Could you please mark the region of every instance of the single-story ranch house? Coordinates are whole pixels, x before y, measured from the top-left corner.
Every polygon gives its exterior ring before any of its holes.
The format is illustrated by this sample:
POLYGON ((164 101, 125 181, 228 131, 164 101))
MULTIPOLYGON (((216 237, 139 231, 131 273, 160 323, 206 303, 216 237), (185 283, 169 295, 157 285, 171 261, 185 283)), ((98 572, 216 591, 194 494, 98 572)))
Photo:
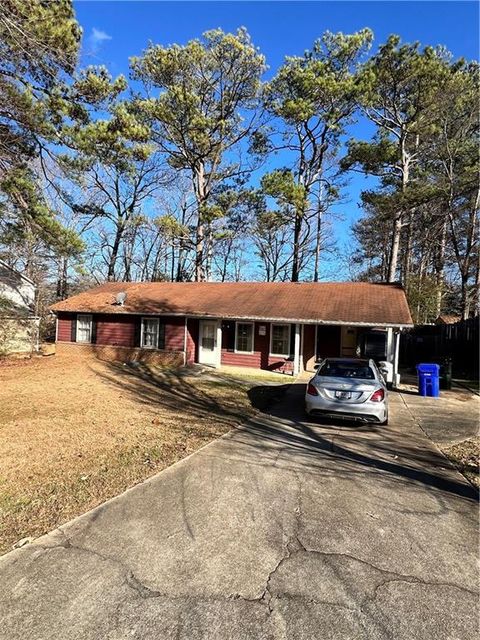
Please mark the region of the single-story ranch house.
POLYGON ((136 360, 159 363, 191 364, 196 363, 218 367, 224 365, 244 366, 293 373, 312 369, 318 358, 340 356, 367 356, 392 363, 392 378, 398 371, 399 336, 402 329, 413 325, 403 288, 397 284, 351 283, 265 283, 247 282, 225 283, 183 283, 155 282, 151 283, 108 283, 54 304, 51 309, 57 314, 56 351, 89 350, 105 358, 125 361, 136 360))

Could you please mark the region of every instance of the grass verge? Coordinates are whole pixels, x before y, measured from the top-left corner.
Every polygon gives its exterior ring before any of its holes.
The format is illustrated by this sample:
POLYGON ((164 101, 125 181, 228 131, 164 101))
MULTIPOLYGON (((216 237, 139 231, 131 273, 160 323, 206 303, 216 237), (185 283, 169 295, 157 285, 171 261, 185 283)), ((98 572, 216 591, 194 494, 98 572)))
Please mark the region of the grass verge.
POLYGON ((480 437, 477 436, 456 444, 442 447, 442 451, 449 459, 468 480, 472 484, 478 489, 480 489, 480 468, 479 464, 480 456, 480 437))
POLYGON ((243 379, 239 376, 212 374, 101 362, 97 360, 54 357, 0 366, 0 552, 8 551, 20 539, 38 536, 103 502, 188 455, 266 407, 282 391, 275 385, 286 380, 278 376, 269 380, 251 375, 243 379))

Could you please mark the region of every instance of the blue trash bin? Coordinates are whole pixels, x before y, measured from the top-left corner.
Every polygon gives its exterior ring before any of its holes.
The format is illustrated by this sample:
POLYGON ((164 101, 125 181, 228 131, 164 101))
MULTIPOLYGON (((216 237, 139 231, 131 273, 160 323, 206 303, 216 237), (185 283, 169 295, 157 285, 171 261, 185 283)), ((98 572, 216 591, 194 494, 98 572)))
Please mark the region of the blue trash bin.
POLYGON ((439 379, 440 365, 434 364, 421 363, 417 365, 418 379, 418 390, 420 395, 426 397, 439 397, 440 394, 439 389, 439 379))

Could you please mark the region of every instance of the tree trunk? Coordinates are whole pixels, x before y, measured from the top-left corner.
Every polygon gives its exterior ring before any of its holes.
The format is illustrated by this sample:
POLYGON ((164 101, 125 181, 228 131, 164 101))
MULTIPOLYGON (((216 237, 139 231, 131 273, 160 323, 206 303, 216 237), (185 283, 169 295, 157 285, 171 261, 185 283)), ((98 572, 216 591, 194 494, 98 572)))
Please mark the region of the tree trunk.
MULTIPOLYGON (((182 234, 181 236, 180 234, 179 239, 176 276, 175 281, 179 282, 183 281, 184 277, 184 266, 185 258, 184 260, 185 246, 185 240, 182 234)), ((182 205, 182 212, 181 221, 182 227, 185 227, 186 217, 186 207, 182 205)))
POLYGON ((136 228, 131 229, 129 241, 124 243, 125 248, 124 255, 124 268, 123 281, 128 282, 132 281, 132 267, 134 252, 138 230, 138 227, 134 227, 136 228))
POLYGON ((477 317, 480 313, 480 250, 478 250, 477 258, 476 273, 475 283, 474 306, 475 304, 474 311, 474 316, 477 317))
POLYGON ((447 231, 447 218, 445 215, 441 228, 436 263, 435 265, 437 290, 436 295, 436 317, 441 316, 443 295, 444 278, 445 258, 447 231))
POLYGON ((123 234, 123 224, 118 224, 116 228, 115 238, 114 241, 108 264, 107 281, 115 281, 115 268, 121 242, 123 234))
POLYGON ((402 226, 402 222, 400 214, 395 218, 392 236, 390 258, 388 268, 388 275, 387 280, 390 284, 396 281, 396 276, 398 263, 398 259, 402 226))
POLYGON ((205 265, 204 274, 204 278, 207 282, 211 280, 212 273, 213 245, 213 238, 212 229, 210 224, 208 224, 206 230, 206 243, 205 241, 206 247, 205 265))
POLYGON ((313 281, 318 283, 319 279, 319 264, 321 245, 322 220, 323 212, 322 202, 323 192, 323 184, 320 179, 319 186, 319 194, 317 214, 317 220, 315 242, 314 269, 314 274, 313 281))
POLYGON ((58 272, 57 285, 56 296, 57 300, 62 300, 66 298, 68 294, 67 272, 68 268, 68 261, 66 257, 61 257, 60 260, 58 272))
POLYGON ((181 239, 180 241, 178 255, 176 275, 175 281, 179 282, 183 281, 184 259, 184 253, 183 240, 181 239))
MULTIPOLYGON (((391 283, 396 281, 396 277, 398 265, 398 261, 401 239, 401 235, 403 223, 403 211, 399 211, 395 217, 392 237, 391 250, 388 272, 388 282, 391 283)), ((410 159, 406 150, 406 134, 404 131, 400 144, 401 151, 402 187, 402 193, 405 193, 409 180, 409 169, 410 159)))
POLYGON ((204 249, 205 235, 204 214, 203 209, 206 202, 205 166, 201 163, 194 169, 194 187, 197 203, 197 223, 196 232, 195 255, 195 280, 198 282, 205 280, 204 263, 204 249))
POLYGON ((171 247, 171 254, 170 275, 170 281, 174 283, 175 277, 175 242, 173 237, 172 236, 171 247))
POLYGON ((409 285, 409 280, 411 265, 412 237, 412 220, 413 216, 412 212, 409 213, 408 222, 402 226, 405 233, 405 240, 403 248, 402 275, 402 283, 406 292, 408 293, 409 285))
POLYGON ((469 315, 469 308, 468 283, 468 270, 467 273, 463 272, 461 274, 461 316, 462 320, 468 319, 469 315))
POLYGON ((313 281, 318 283, 319 279, 319 263, 321 244, 322 219, 322 211, 320 206, 317 215, 317 219, 316 240, 315 247, 314 270, 314 274, 313 281))
POLYGON ((200 222, 197 226, 196 240, 195 251, 196 249, 195 262, 195 280, 198 282, 205 280, 203 265, 203 258, 204 236, 204 226, 200 222))
POLYGON ((299 278, 299 268, 300 258, 299 254, 300 250, 300 235, 301 231, 302 217, 301 212, 297 211, 295 217, 293 247, 292 273, 291 280, 293 282, 298 282, 299 278))

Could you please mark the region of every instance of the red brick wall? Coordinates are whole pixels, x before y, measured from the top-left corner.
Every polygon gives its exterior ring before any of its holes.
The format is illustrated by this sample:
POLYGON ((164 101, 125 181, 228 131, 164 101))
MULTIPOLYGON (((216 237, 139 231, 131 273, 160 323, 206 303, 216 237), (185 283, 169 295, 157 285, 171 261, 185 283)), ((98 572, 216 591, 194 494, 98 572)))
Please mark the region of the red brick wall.
POLYGON ((56 351, 57 356, 62 357, 66 356, 70 358, 96 358, 103 361, 140 362, 153 365, 181 367, 184 363, 183 353, 176 351, 157 350, 107 345, 90 344, 70 342, 58 342, 56 345, 56 351))
MULTIPOLYGON (((293 362, 269 355, 270 343, 270 322, 254 322, 254 352, 250 354, 234 353, 235 322, 225 320, 222 324, 222 335, 221 364, 274 370, 291 371, 293 367, 293 362), (266 332, 264 336, 259 335, 259 326, 265 326, 266 332)), ((135 346, 135 323, 139 321, 137 316, 119 316, 111 315, 97 315, 97 337, 96 344, 100 346, 114 346, 131 348, 135 346)), ((184 350, 185 328, 185 317, 164 317, 165 327, 165 351, 172 352, 180 352, 184 350)), ((199 320, 195 319, 187 319, 187 350, 186 361, 188 365, 198 361, 199 320)), ((58 342, 71 342, 71 329, 72 319, 75 314, 59 314, 58 323, 58 342)))
POLYGON ((294 362, 291 360, 285 361, 285 359, 272 356, 269 356, 268 361, 268 366, 267 368, 273 371, 292 372, 294 367, 294 362))
POLYGON ((315 343, 315 325, 304 325, 303 330, 303 366, 305 370, 313 371, 313 369, 315 363, 316 357, 315 350, 316 352, 315 343))
POLYGON ((269 355, 270 345, 270 323, 266 322, 258 322, 254 323, 254 352, 250 354, 235 353, 235 322, 224 322, 222 325, 222 342, 221 365, 242 366, 265 369, 289 371, 293 370, 293 362, 287 361, 283 358, 274 357, 269 355), (259 326, 266 326, 265 336, 259 335, 259 326))
POLYGON ((58 314, 57 337, 57 341, 66 342, 71 342, 71 327, 72 323, 73 315, 69 314, 58 314))
POLYGON ((165 323, 165 350, 174 351, 184 351, 185 327, 185 317, 167 317, 162 319, 165 323))
POLYGON ((195 319, 187 319, 187 347, 186 362, 190 365, 198 361, 198 350, 199 328, 199 321, 195 319))
POLYGON ((267 368, 268 362, 269 338, 269 324, 263 323, 266 327, 266 336, 258 336, 258 328, 261 323, 254 323, 254 352, 250 354, 234 353, 235 343, 235 321, 222 322, 222 339, 221 364, 236 366, 245 366, 255 368, 267 368))
MULTIPOLYGON (((96 339, 95 344, 105 346, 135 347, 135 328, 140 319, 139 316, 124 316, 112 314, 93 315, 97 322, 96 339)), ((184 351, 185 323, 184 317, 163 317, 162 320, 165 324, 165 351, 184 351)), ((71 333, 72 321, 76 314, 60 314, 58 318, 58 327, 57 342, 71 342, 71 333)))
POLYGON ((103 316, 97 316, 97 329, 96 344, 118 346, 135 347, 135 324, 136 318, 132 316, 101 315, 103 316))

